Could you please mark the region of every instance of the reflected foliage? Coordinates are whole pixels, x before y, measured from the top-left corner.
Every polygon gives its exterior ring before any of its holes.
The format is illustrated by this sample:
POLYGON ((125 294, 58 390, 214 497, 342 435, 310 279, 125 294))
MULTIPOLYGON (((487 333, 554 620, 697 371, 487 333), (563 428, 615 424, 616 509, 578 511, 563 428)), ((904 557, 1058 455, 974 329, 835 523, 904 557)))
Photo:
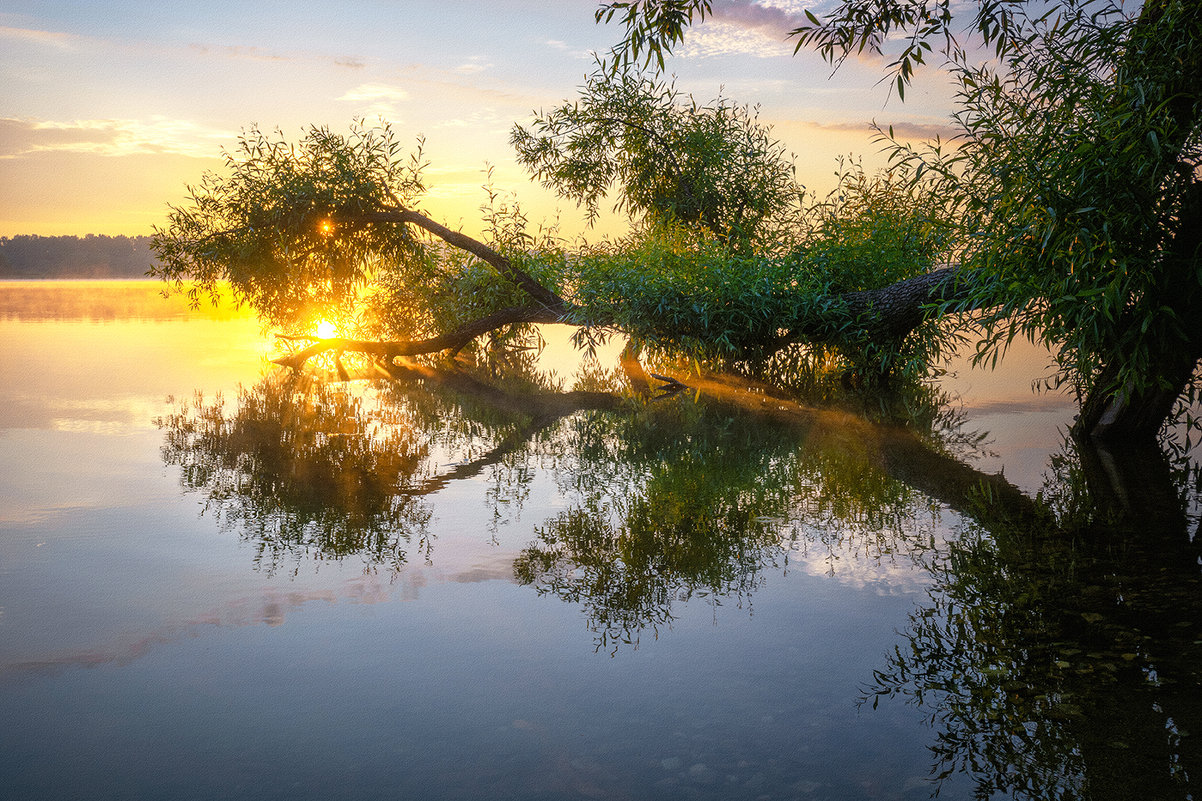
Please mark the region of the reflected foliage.
POLYGON ((1188 490, 1198 467, 1173 471, 1162 453, 1122 454, 1139 483, 1121 487, 1099 466, 1116 461, 1085 444, 1063 448, 1041 497, 1055 516, 1046 530, 975 526, 950 548, 935 574, 930 605, 914 612, 904 638, 867 691, 874 707, 883 697, 902 696, 927 711, 939 736, 933 748, 937 780, 962 772, 971 776, 981 799, 998 792, 1020 799, 1190 798, 1202 773, 1202 659, 1202 544, 1198 536, 1197 496, 1188 490))
POLYGON ((1095 446, 1065 446, 1042 492, 1035 499, 964 464, 976 438, 933 427, 920 435, 851 414, 809 407, 738 379, 692 375, 692 391, 671 394, 622 391, 620 375, 594 367, 569 392, 538 370, 531 352, 517 351, 475 367, 396 367, 389 381, 323 383, 270 377, 232 402, 196 398, 162 421, 165 459, 225 524, 258 546, 263 562, 274 570, 286 558, 344 559, 352 555, 400 569, 411 547, 430 557, 426 496, 459 480, 481 476, 499 529, 520 514, 537 481, 553 480, 565 507, 551 518, 534 521, 532 538, 513 563, 516 581, 581 608, 598 650, 612 655, 670 628, 688 602, 750 610, 755 593, 783 570, 855 571, 857 562, 918 564, 930 574, 929 602, 914 612, 898 646, 865 687, 865 701, 907 700, 925 711, 935 732, 933 792, 947 780, 974 782, 977 796, 1039 799, 1187 798, 1202 766, 1197 732, 1202 731, 1202 593, 1196 460, 1184 449, 1172 460, 1159 451, 1103 452, 1095 446))
POLYGON ((511 351, 473 367, 437 368, 415 365, 391 369, 391 381, 321 383, 313 379, 268 377, 233 401, 197 397, 160 422, 166 433, 164 461, 180 467, 183 486, 204 496, 206 509, 261 549, 262 558, 273 570, 285 556, 339 559, 358 554, 372 564, 403 565, 412 546, 429 556, 428 508, 420 499, 461 479, 486 476, 485 500, 494 510, 495 531, 519 514, 538 475, 554 480, 567 508, 549 520, 535 521, 534 538, 514 565, 518 581, 583 606, 599 648, 638 643, 641 633, 671 624, 675 605, 699 596, 714 604, 747 604, 768 570, 786 569, 798 557, 834 568, 837 554, 890 560, 931 539, 935 510, 928 496, 905 483, 896 465, 915 461, 904 449, 927 454, 930 474, 957 462, 911 434, 872 424, 855 415, 820 410, 747 390, 748 378, 728 385, 713 380, 703 392, 650 396, 631 394, 622 375, 596 367, 581 373, 576 390, 563 391, 551 377, 538 372, 532 351, 511 351))
POLYGON ((559 477, 563 494, 573 501, 568 509, 536 529, 537 538, 515 562, 517 580, 584 607, 599 649, 613 650, 624 644, 636 645, 644 629, 655 633, 672 622, 674 605, 700 597, 717 606, 732 602, 748 606, 767 569, 786 569, 799 555, 820 561, 824 554, 861 555, 871 559, 891 559, 921 540, 918 521, 932 517, 926 499, 884 470, 876 443, 862 439, 828 415, 777 420, 749 414, 718 401, 680 397, 666 403, 646 404, 626 415, 590 415, 576 420, 566 440, 575 463, 559 477))
POLYGON ((341 559, 358 555, 369 565, 401 569, 412 547, 428 559, 432 545, 427 528, 431 512, 422 497, 489 469, 504 477, 490 493, 497 506, 520 500, 531 471, 525 468, 545 430, 564 416, 585 408, 608 408, 617 401, 613 394, 598 392, 546 392, 551 379, 535 370, 529 351, 499 355, 486 370, 438 370, 417 366, 392 368, 391 380, 328 382, 309 375, 271 374, 230 401, 197 395, 157 422, 164 431, 163 462, 179 467, 182 487, 203 495, 205 511, 258 547, 260 564, 274 571, 288 558, 341 559))
POLYGON ((162 451, 164 462, 181 468, 181 485, 204 496, 206 511, 214 514, 224 528, 236 530, 259 548, 258 562, 273 571, 289 556, 337 559, 359 554, 369 563, 402 565, 412 544, 426 551, 429 509, 409 491, 425 477, 428 448, 403 410, 374 404, 342 387, 323 385, 307 378, 276 375, 240 392, 231 405, 221 396, 208 400, 200 394, 157 422, 167 435, 162 451))

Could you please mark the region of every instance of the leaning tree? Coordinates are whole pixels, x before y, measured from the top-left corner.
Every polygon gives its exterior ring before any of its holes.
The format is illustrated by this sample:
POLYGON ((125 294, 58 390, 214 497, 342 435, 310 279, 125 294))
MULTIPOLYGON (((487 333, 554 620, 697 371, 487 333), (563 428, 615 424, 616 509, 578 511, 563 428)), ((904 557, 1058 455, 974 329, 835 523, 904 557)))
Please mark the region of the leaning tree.
POLYGON ((807 204, 785 151, 748 109, 722 99, 703 106, 635 73, 596 74, 579 99, 513 130, 520 161, 565 196, 593 207, 611 189, 635 223, 635 234, 616 242, 570 248, 553 237, 531 235, 521 210, 490 194, 480 239, 449 229, 421 210, 424 190, 422 150, 404 151, 389 125, 355 125, 348 135, 314 127, 297 144, 253 128, 242 135, 222 174, 209 173, 154 239, 160 261, 153 272, 197 301, 228 286, 270 325, 306 344, 280 361, 296 368, 321 351, 356 352, 384 361, 461 349, 483 336, 504 337, 535 323, 577 324, 586 336, 617 330, 645 345, 746 362, 762 362, 799 343, 831 343, 867 373, 916 373, 939 338, 910 336, 925 321, 924 304, 957 293, 956 269, 931 270, 947 241, 935 207, 897 181, 848 172, 839 200, 807 204), (322 339, 313 335, 317 318, 336 321, 345 336, 322 339))
POLYGON ((404 152, 389 128, 356 126, 349 136, 313 127, 299 144, 251 129, 228 156, 226 175, 209 174, 157 235, 158 275, 198 297, 226 281, 270 323, 310 342, 280 361, 295 368, 317 353, 357 351, 381 360, 461 349, 481 336, 501 337, 534 323, 572 323, 587 333, 617 329, 641 342, 759 363, 801 343, 831 343, 865 372, 915 374, 970 310, 984 329, 978 354, 993 357, 1017 334, 1043 338, 1058 353, 1063 377, 1078 384, 1084 401, 1077 432, 1097 436, 1154 435, 1179 399, 1192 397, 1202 345, 1202 186, 1197 173, 1202 150, 1202 8, 1184 0, 1157 0, 1132 13, 1107 0, 1065 0, 1039 9, 1020 1, 981 3, 971 28, 992 54, 987 60, 956 39, 948 0, 916 4, 851 0, 793 33, 837 62, 856 49, 900 47, 893 64, 899 94, 937 41, 959 86, 961 142, 920 151, 897 145, 892 179, 851 181, 842 203, 801 209, 785 155, 750 111, 723 100, 702 106, 638 75, 631 62, 661 57, 711 5, 703 0, 652 0, 603 6, 600 19, 622 12, 628 33, 610 66, 589 81, 580 98, 513 132, 520 159, 538 178, 592 209, 609 188, 638 224, 637 234, 616 244, 575 247, 529 233, 519 209, 489 204, 480 240, 448 228, 421 211, 423 157, 404 152), (317 338, 308 333, 316 316, 337 319, 355 337, 317 338), (938 264, 950 252, 956 265, 938 264))

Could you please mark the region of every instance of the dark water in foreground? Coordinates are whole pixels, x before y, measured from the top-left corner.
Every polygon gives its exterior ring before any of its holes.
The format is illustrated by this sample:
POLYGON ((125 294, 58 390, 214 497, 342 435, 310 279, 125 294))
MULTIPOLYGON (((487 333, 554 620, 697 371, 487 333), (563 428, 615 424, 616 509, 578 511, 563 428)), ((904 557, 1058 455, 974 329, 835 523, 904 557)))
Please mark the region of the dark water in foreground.
POLYGON ((1195 798, 1202 768, 1202 645, 1196 505, 1177 464, 1122 458, 1144 481, 1123 487, 1126 518, 1111 497, 1099 512, 1083 493, 1094 469, 1065 446, 1059 430, 1072 419, 1069 401, 1028 390, 1045 365, 1036 351, 1017 352, 999 375, 959 369, 944 387, 959 394, 963 420, 911 434, 718 381, 652 402, 629 396, 608 352, 598 365, 569 365, 556 331, 539 367, 558 369, 561 393, 523 364, 492 381, 450 372, 405 373, 395 380, 324 384, 292 379, 263 365, 269 344, 249 317, 221 310, 190 313, 143 282, 0 284, 0 777, 0 799, 246 798, 785 799, 1195 798))

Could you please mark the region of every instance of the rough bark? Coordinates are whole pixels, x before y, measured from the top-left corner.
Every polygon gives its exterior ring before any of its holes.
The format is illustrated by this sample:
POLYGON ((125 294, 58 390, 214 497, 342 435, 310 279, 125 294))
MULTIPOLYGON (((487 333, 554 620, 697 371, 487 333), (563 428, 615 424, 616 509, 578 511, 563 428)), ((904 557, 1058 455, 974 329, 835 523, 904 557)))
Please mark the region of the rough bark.
POLYGON ((1117 363, 1107 364, 1095 381, 1095 387, 1087 396, 1073 429, 1075 435, 1110 441, 1124 439, 1150 440, 1156 436, 1172 412, 1177 400, 1181 397, 1194 373, 1199 361, 1199 355, 1188 353, 1167 360, 1157 372, 1158 383, 1142 388, 1117 385, 1117 363))
POLYGON ((849 332, 840 328, 848 320, 854 320, 865 338, 880 342, 900 342, 926 319, 930 304, 951 301, 962 301, 957 310, 969 311, 965 304, 974 285, 972 275, 957 265, 951 265, 877 289, 844 293, 832 298, 830 317, 809 317, 779 321, 779 327, 785 332, 776 344, 778 348, 794 342, 825 342, 836 336, 845 337, 849 332))

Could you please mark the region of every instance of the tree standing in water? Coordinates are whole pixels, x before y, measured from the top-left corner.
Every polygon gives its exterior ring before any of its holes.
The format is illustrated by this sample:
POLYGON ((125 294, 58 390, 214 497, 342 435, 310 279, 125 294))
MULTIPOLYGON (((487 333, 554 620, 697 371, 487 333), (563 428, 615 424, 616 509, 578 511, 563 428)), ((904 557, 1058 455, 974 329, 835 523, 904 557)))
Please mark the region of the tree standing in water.
MULTIPOLYGON (((807 11, 808 23, 790 32, 798 47, 814 47, 836 67, 850 55, 867 51, 890 58, 889 75, 901 99, 916 70, 937 52, 958 86, 955 122, 961 131, 954 150, 935 145, 919 151, 894 142, 893 157, 916 181, 934 176, 930 187, 959 229, 960 260, 969 305, 989 309, 980 356, 993 357, 1016 333, 1041 338, 1057 353, 1063 377, 1077 384, 1084 400, 1077 433, 1101 437, 1156 434, 1178 400, 1197 397, 1196 368, 1202 353, 1202 187, 1202 6, 1189 0, 1150 0, 1133 9, 1113 0, 1060 0, 1046 5, 1019 0, 979 1, 961 33, 949 1, 845 0, 821 19, 807 11)), ((627 34, 615 51, 618 64, 642 60, 659 66, 693 23, 714 13, 710 0, 652 0, 606 3, 597 13, 598 21, 619 18, 627 34)))

